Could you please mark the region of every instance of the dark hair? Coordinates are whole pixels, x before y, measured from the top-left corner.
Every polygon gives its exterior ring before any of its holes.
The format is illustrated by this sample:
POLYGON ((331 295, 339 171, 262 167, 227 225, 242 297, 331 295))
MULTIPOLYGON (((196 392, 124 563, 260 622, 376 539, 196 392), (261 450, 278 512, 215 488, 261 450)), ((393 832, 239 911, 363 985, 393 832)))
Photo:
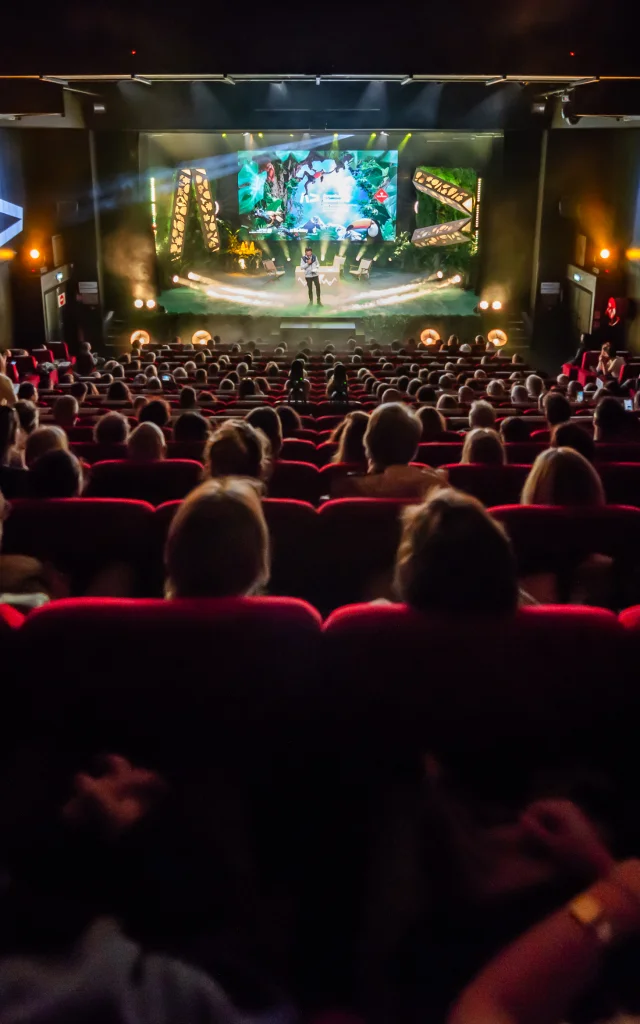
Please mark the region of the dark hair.
POLYGON ((24 381, 18 386, 17 395, 18 399, 34 401, 37 393, 35 385, 29 381, 24 381))
POLYGON ((209 425, 207 419, 196 411, 187 410, 178 417, 173 427, 173 440, 177 442, 203 442, 209 437, 209 425))
POLYGON ((562 395, 556 392, 549 392, 544 396, 543 403, 543 408, 546 420, 550 428, 569 421, 571 417, 571 406, 568 400, 562 395))
POLYGON ((596 455, 596 448, 594 440, 587 431, 578 425, 573 423, 561 423, 552 431, 551 438, 551 446, 556 447, 560 447, 571 448, 583 455, 589 462, 594 463, 596 455))
POLYGON ((254 397, 256 394, 256 387, 253 379, 247 377, 240 381, 238 392, 238 397, 241 399, 247 397, 254 397))
POLYGON ((127 418, 117 411, 111 411, 100 417, 94 428, 94 441, 98 443, 107 444, 125 444, 129 435, 129 424, 127 418))
POLYGON ((607 396, 599 401, 595 408, 593 421, 596 440, 602 442, 620 441, 627 438, 629 418, 622 404, 616 398, 607 396))
POLYGON ((416 400, 420 403, 435 403, 437 399, 437 392, 431 385, 422 385, 415 394, 416 400))
POLYGON ((54 450, 44 454, 35 461, 29 472, 29 492, 31 497, 41 499, 78 497, 82 491, 83 481, 82 467, 79 461, 72 453, 62 450, 54 450))
POLYGON ((111 384, 109 385, 106 398, 108 402, 131 402, 131 394, 128 386, 123 380, 116 380, 111 384))
POLYGON ((516 562, 510 542, 502 526, 493 519, 476 498, 451 489, 439 489, 432 492, 422 505, 408 507, 403 513, 403 531, 396 559, 395 582, 399 596, 408 604, 422 611, 431 611, 437 614, 503 614, 516 612, 518 594, 516 562))
POLYGON ((522 442, 526 442, 530 440, 530 430, 524 418, 517 416, 511 416, 504 419, 500 424, 500 434, 504 443, 522 442))
POLYGON ((283 433, 283 429, 281 420, 277 412, 272 407, 264 406, 250 411, 245 418, 246 422, 256 429, 262 430, 270 444, 272 458, 277 459, 282 449, 283 433))
POLYGON ((138 423, 149 422, 154 423, 161 428, 169 424, 171 416, 170 406, 164 399, 152 399, 141 409, 138 419, 138 423))
POLYGON ((428 442, 436 440, 446 429, 446 421, 442 413, 432 406, 424 406, 417 410, 417 415, 421 423, 421 441, 428 442))
POLYGON ((179 396, 179 408, 189 410, 197 408, 197 395, 195 389, 190 386, 186 386, 181 389, 179 396))
POLYGON ((302 428, 302 419, 296 410, 287 405, 278 405, 275 410, 282 425, 282 431, 283 437, 290 437, 294 435, 296 431, 302 428))
POLYGON ((71 386, 68 393, 76 398, 80 404, 87 397, 88 391, 87 384, 81 381, 75 381, 71 386))

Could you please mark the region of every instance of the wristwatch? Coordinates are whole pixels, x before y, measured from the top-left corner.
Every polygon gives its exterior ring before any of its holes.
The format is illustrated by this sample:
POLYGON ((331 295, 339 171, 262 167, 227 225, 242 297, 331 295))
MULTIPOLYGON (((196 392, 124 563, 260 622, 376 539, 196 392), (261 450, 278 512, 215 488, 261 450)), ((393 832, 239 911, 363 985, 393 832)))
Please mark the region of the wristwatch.
POLYGON ((597 898, 587 891, 579 895, 569 903, 568 910, 571 916, 582 926, 592 931, 602 945, 609 945, 614 937, 614 929, 606 910, 597 898))

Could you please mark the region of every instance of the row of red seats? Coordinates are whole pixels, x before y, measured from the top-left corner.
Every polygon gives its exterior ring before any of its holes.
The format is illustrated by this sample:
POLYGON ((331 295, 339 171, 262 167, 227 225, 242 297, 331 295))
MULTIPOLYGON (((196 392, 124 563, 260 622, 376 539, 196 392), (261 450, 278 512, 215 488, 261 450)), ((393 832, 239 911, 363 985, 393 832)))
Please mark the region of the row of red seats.
MULTIPOLYGON (((399 513, 407 502, 393 499, 342 499, 327 502, 318 509, 305 502, 271 498, 262 500, 272 544, 272 572, 269 593, 306 598, 325 610, 373 596, 377 582, 389 580, 400 536, 399 513)), ((54 500, 15 500, 4 528, 3 553, 28 555, 52 564, 70 578, 74 594, 84 594, 88 579, 114 562, 131 566, 136 594, 160 594, 162 583, 162 553, 169 524, 179 506, 178 500, 155 507, 140 501, 83 498, 54 500)), ((520 566, 528 571, 553 569, 556 565, 597 553, 620 559, 631 572, 640 557, 640 509, 613 505, 596 508, 576 508, 506 505, 489 510, 506 527, 512 539, 520 566)))

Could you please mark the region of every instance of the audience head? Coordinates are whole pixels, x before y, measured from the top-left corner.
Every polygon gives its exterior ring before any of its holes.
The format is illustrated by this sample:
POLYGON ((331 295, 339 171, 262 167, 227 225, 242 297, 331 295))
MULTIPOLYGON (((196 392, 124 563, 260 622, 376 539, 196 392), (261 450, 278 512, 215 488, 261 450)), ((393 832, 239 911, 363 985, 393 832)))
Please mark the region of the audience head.
POLYGON ((78 416, 79 408, 77 399, 71 395, 65 395, 55 400, 53 408, 53 417, 55 424, 65 430, 73 427, 78 416))
POLYGON ((543 410, 548 426, 552 428, 562 423, 568 422, 571 417, 571 407, 569 401, 562 395, 556 392, 548 392, 543 399, 543 410))
POLYGON ((214 478, 232 476, 247 477, 262 481, 266 478, 269 466, 268 453, 269 443, 262 431, 256 429, 248 422, 240 420, 229 420, 221 425, 211 436, 205 452, 204 461, 207 475, 214 478))
POLYGON ((511 416, 504 419, 500 424, 500 433, 503 443, 527 442, 530 441, 530 431, 525 418, 518 416, 511 416))
POLYGON ((479 427, 491 429, 495 428, 495 411, 492 405, 488 402, 484 400, 474 401, 471 407, 469 414, 469 425, 470 429, 479 427))
POLYGON ((139 423, 154 423, 160 428, 167 426, 170 422, 171 416, 171 410, 169 405, 164 399, 152 399, 142 408, 138 417, 139 423))
POLYGON ((421 442, 426 443, 438 440, 442 434, 446 431, 446 420, 442 413, 436 408, 432 406, 423 406, 417 411, 417 415, 421 423, 421 442))
POLYGON ((595 462, 596 454, 595 442, 588 432, 578 425, 568 422, 560 424, 553 429, 551 435, 551 446, 558 448, 571 448, 577 451, 591 463, 595 462))
POLYGON ((29 469, 38 459, 48 452, 61 449, 68 452, 68 440, 65 431, 59 427, 52 426, 38 427, 27 439, 25 447, 25 462, 29 469))
POLYGON ((526 379, 525 384, 529 398, 539 399, 544 390, 544 383, 541 377, 535 374, 530 374, 526 379))
POLYGON ((248 377, 241 380, 238 390, 238 397, 241 399, 256 396, 256 388, 255 381, 248 377))
POLYGON ((568 382, 567 389, 567 396, 570 401, 577 401, 583 389, 581 384, 578 380, 574 380, 568 382))
POLYGON ((302 429, 302 419, 296 410, 287 405, 280 405, 276 407, 276 412, 282 424, 282 434, 284 438, 294 436, 298 430, 302 429))
POLYGON ((20 429, 24 435, 30 435, 39 425, 39 410, 33 402, 24 400, 18 400, 14 407, 16 413, 18 417, 20 429))
POLYGON ((245 418, 245 421, 251 425, 255 430, 261 430, 269 442, 271 455, 272 459, 278 459, 281 453, 283 438, 283 431, 281 421, 276 410, 267 406, 252 409, 245 418))
POLYGON ((130 433, 127 444, 127 456, 131 461, 146 462, 158 461, 164 459, 166 451, 166 443, 164 435, 161 429, 155 422, 146 421, 141 423, 130 433))
POLYGON ((167 575, 166 596, 172 598, 190 598, 247 596, 259 592, 267 583, 270 570, 269 534, 258 494, 250 482, 234 479, 208 481, 195 490, 182 502, 170 526, 165 549, 165 563, 167 575))
POLYGON ((525 385, 517 384, 511 388, 510 399, 511 402, 514 407, 523 406, 528 406, 532 403, 529 394, 525 385))
POLYGON ((522 492, 521 504, 529 505, 601 506, 606 502, 602 483, 596 471, 583 455, 572 448, 552 447, 538 455, 528 476, 522 492))
POLYGON ((487 396, 493 399, 500 400, 504 398, 504 388, 502 382, 496 379, 492 379, 487 386, 487 396))
POLYGON ((205 442, 209 435, 209 425, 206 418, 196 411, 188 410, 183 412, 177 419, 173 428, 173 439, 177 442, 205 442))
POLYGON ((418 610, 441 615, 477 614, 482 615, 510 614, 516 611, 518 594, 516 562, 510 542, 505 532, 476 499, 452 489, 439 489, 431 492, 423 505, 409 506, 404 510, 402 535, 396 559, 395 584, 398 595, 404 602, 418 610))
POLYGON ((29 495, 33 498, 43 499, 80 497, 83 486, 83 477, 81 464, 77 458, 68 451, 61 449, 49 451, 38 458, 31 467, 29 474, 29 495))
MULTIPOLYGON (((38 391, 35 385, 31 382, 27 381, 23 381, 19 386, 17 392, 17 396, 18 400, 24 400, 37 403, 38 399, 38 391)), ((1 366, 0 368, 0 372, 3 372, 1 366)))
POLYGON ((596 442, 616 442, 628 439, 628 417, 623 405, 619 400, 613 397, 606 396, 600 400, 596 406, 593 419, 594 427, 594 437, 596 442))
POLYGON ((504 465, 506 461, 506 455, 499 435, 494 429, 476 428, 471 430, 466 434, 461 457, 461 463, 471 463, 489 465, 504 465))
POLYGON ((435 405, 437 400, 437 391, 431 386, 426 384, 421 386, 416 395, 416 399, 420 404, 427 405, 435 405))
POLYGON ((461 406, 468 406, 472 405, 475 399, 475 393, 473 389, 467 385, 463 385, 459 388, 458 395, 458 404, 461 406))
POLYGON ((446 412, 456 412, 458 408, 458 400, 452 395, 441 395, 438 399, 436 407, 439 411, 446 412))
POLYGON ((422 436, 422 425, 418 416, 405 406, 399 403, 391 403, 380 406, 371 413, 364 439, 364 443, 370 472, 383 472, 388 466, 410 463, 415 455, 422 436))
POLYGON ((100 417, 94 428, 94 441, 103 444, 125 444, 129 436, 129 423, 126 417, 118 412, 110 412, 100 417))
POLYGON ((195 389, 189 386, 186 386, 181 389, 179 396, 179 407, 182 409, 197 409, 197 397, 195 389))
POLYGON ((339 436, 338 448, 333 458, 333 462, 363 465, 368 461, 364 445, 364 438, 369 422, 369 417, 367 413, 358 410, 348 414, 343 422, 343 428, 339 436))
POLYGON ((127 384, 120 380, 116 380, 109 386, 106 397, 108 402, 131 402, 131 394, 127 384))

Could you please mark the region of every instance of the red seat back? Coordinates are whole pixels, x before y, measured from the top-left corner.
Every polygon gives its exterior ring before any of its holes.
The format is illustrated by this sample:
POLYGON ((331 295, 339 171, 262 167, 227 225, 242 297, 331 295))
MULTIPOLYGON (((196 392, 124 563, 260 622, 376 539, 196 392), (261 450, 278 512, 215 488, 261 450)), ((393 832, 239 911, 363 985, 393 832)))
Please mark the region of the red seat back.
POLYGON ((87 492, 91 497, 118 497, 147 501, 154 506, 164 502, 183 498, 200 483, 202 476, 202 467, 200 463, 184 459, 172 459, 143 463, 113 460, 97 463, 93 465, 87 492))
POLYGON ((462 454, 463 443, 462 439, 458 442, 430 442, 420 444, 416 455, 414 461, 420 463, 434 467, 457 462, 462 454))
POLYGON ((530 466, 511 465, 497 466, 474 464, 457 464, 444 467, 448 474, 449 483, 454 487, 475 497, 487 506, 498 504, 508 504, 517 502, 530 470, 530 466))
POLYGON ((640 463, 601 462, 596 465, 603 484, 608 502, 612 504, 622 504, 640 507, 640 463))
POLYGON ((80 459, 90 464, 107 460, 123 460, 126 456, 126 444, 107 444, 92 442, 71 442, 70 447, 71 451, 80 459))
POLYGON ((278 460, 273 465, 272 474, 268 482, 268 493, 271 498, 289 498, 307 502, 316 505, 319 499, 319 474, 316 466, 305 462, 283 461, 278 460))
POLYGON ((316 447, 314 442, 298 438, 285 438, 282 445, 282 449, 279 456, 279 460, 305 462, 315 464, 316 458, 316 447))

